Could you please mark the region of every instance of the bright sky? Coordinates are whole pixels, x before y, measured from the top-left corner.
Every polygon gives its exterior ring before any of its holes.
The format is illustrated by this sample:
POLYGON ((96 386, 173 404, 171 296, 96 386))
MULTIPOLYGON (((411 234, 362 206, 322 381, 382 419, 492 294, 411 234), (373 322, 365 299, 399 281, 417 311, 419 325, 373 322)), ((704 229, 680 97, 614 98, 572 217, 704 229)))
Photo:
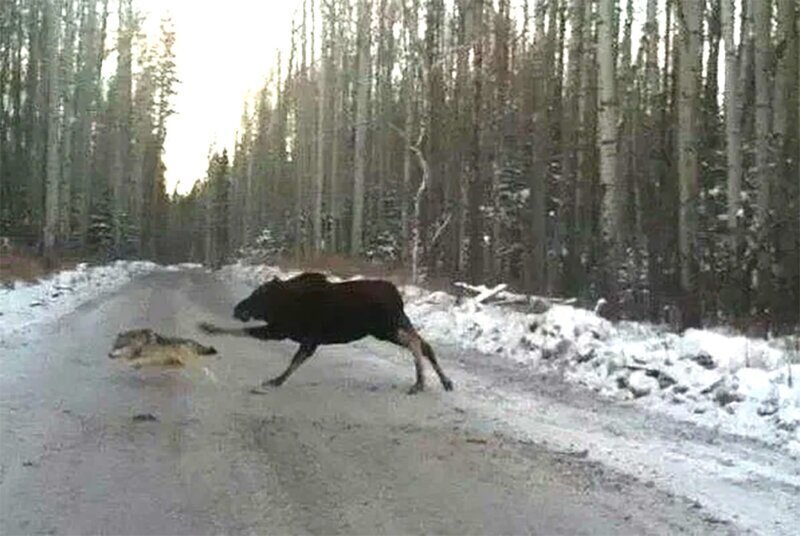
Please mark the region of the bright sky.
MULTIPOLYGON (((151 38, 158 39, 160 18, 171 14, 176 33, 176 61, 180 83, 174 101, 175 114, 169 119, 165 152, 167 190, 170 194, 177 184, 179 193, 187 193, 196 180, 205 177, 209 147, 233 149, 235 131, 239 126, 244 103, 263 84, 276 62, 276 49, 288 50, 292 17, 302 9, 303 0, 225 0, 218 2, 199 0, 136 0, 135 5, 147 18, 145 30, 151 38)), ((639 45, 645 7, 644 2, 634 2, 635 19, 633 27, 634 58, 639 45)), ((663 36, 663 0, 658 0, 658 9, 660 25, 659 34, 663 36)), ((720 54, 720 85, 724 80, 724 54, 720 54)), ((116 14, 112 11, 109 27, 116 26, 116 14)), ((663 57, 663 48, 659 53, 659 62, 663 57)))
POLYGON ((165 155, 167 191, 171 193, 177 184, 180 193, 188 192, 196 180, 205 176, 209 146, 232 149, 236 130, 240 123, 244 100, 262 85, 276 61, 276 49, 288 47, 292 15, 302 4, 302 0, 225 0, 221 2, 190 0, 138 0, 134 5, 147 16, 146 31, 153 38, 157 38, 160 18, 171 14, 176 33, 176 62, 180 83, 174 101, 175 114, 168 121, 165 155))

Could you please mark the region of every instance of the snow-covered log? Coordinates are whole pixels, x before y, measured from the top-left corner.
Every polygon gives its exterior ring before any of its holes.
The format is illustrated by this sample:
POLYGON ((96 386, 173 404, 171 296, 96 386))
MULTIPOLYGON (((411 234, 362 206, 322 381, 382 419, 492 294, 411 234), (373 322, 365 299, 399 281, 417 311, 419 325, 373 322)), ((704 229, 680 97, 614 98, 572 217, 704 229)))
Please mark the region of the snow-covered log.
POLYGON ((554 304, 571 305, 578 301, 574 298, 566 298, 544 297, 533 295, 519 294, 507 291, 508 284, 500 284, 490 288, 483 285, 472 285, 462 282, 454 282, 455 286, 477 295, 471 300, 475 303, 491 303, 499 306, 510 305, 533 304, 542 304, 547 308, 554 304))

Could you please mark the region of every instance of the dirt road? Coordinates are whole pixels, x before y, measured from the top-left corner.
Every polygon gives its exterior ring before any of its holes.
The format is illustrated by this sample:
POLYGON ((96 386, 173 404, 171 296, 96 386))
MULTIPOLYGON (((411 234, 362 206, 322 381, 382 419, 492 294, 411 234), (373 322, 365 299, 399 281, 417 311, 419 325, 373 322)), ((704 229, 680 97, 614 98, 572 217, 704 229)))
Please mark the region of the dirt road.
POLYGON ((231 325, 232 304, 248 290, 229 287, 201 270, 188 270, 141 277, 117 293, 86 305, 54 324, 39 326, 0 344, 0 534, 239 534, 413 534, 420 533, 541 534, 792 533, 797 527, 800 481, 796 462, 764 448, 641 415, 631 408, 602 403, 562 385, 531 376, 509 364, 440 347, 441 363, 456 382, 456 392, 445 393, 431 375, 426 393, 411 397, 404 393, 413 380, 412 358, 398 348, 367 340, 348 346, 324 347, 283 386, 259 397, 247 389, 283 370, 294 351, 294 344, 204 336, 194 327, 199 320, 231 325), (146 327, 216 345, 222 358, 207 362, 216 380, 197 372, 134 371, 105 358, 118 330, 146 327), (152 414, 156 420, 133 420, 136 414, 152 414))

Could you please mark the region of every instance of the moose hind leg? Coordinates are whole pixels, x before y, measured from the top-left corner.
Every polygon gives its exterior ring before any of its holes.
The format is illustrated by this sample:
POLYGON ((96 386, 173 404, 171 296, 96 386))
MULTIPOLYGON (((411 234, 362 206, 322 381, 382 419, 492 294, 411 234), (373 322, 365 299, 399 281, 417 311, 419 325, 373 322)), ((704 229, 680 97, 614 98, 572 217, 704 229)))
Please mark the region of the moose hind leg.
POLYGON ((281 386, 291 374, 304 362, 313 355, 317 347, 315 344, 302 344, 294 356, 291 362, 285 371, 275 378, 262 382, 262 386, 281 386))
POLYGON ((408 394, 416 394, 424 389, 423 355, 422 342, 420 338, 413 329, 399 328, 396 333, 394 342, 409 349, 412 353, 414 357, 415 370, 416 374, 416 383, 409 389, 408 394))
POLYGON ((442 384, 443 388, 447 391, 453 391, 453 382, 446 375, 439 364, 434 352, 429 343, 420 337, 422 351, 433 367, 442 384))

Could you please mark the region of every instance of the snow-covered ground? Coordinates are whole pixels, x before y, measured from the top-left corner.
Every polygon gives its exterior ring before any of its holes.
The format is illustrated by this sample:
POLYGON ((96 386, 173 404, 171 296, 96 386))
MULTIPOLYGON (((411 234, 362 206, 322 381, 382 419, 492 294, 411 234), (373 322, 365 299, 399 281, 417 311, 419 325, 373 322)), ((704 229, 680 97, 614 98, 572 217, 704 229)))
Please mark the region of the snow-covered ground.
POLYGON ((136 276, 159 270, 180 270, 187 266, 164 267, 148 261, 117 261, 110 264, 93 266, 83 263, 70 270, 62 271, 42 280, 32 283, 17 282, 7 287, 0 287, 0 339, 37 323, 54 320, 65 314, 70 312, 83 303, 120 287, 136 276))
MULTIPOLYGON (((642 407, 727 433, 754 438, 781 447, 800 457, 800 356, 792 339, 758 340, 720 331, 688 330, 680 336, 649 324, 628 322, 612 323, 587 310, 536 300, 534 305, 512 308, 489 304, 480 304, 443 292, 431 292, 412 285, 401 288, 406 301, 406 312, 426 338, 509 359, 587 387, 604 396, 627 400, 642 407)), ((225 267, 218 272, 222 278, 255 286, 275 276, 285 277, 294 275, 269 266, 252 266, 239 263, 225 267)))

